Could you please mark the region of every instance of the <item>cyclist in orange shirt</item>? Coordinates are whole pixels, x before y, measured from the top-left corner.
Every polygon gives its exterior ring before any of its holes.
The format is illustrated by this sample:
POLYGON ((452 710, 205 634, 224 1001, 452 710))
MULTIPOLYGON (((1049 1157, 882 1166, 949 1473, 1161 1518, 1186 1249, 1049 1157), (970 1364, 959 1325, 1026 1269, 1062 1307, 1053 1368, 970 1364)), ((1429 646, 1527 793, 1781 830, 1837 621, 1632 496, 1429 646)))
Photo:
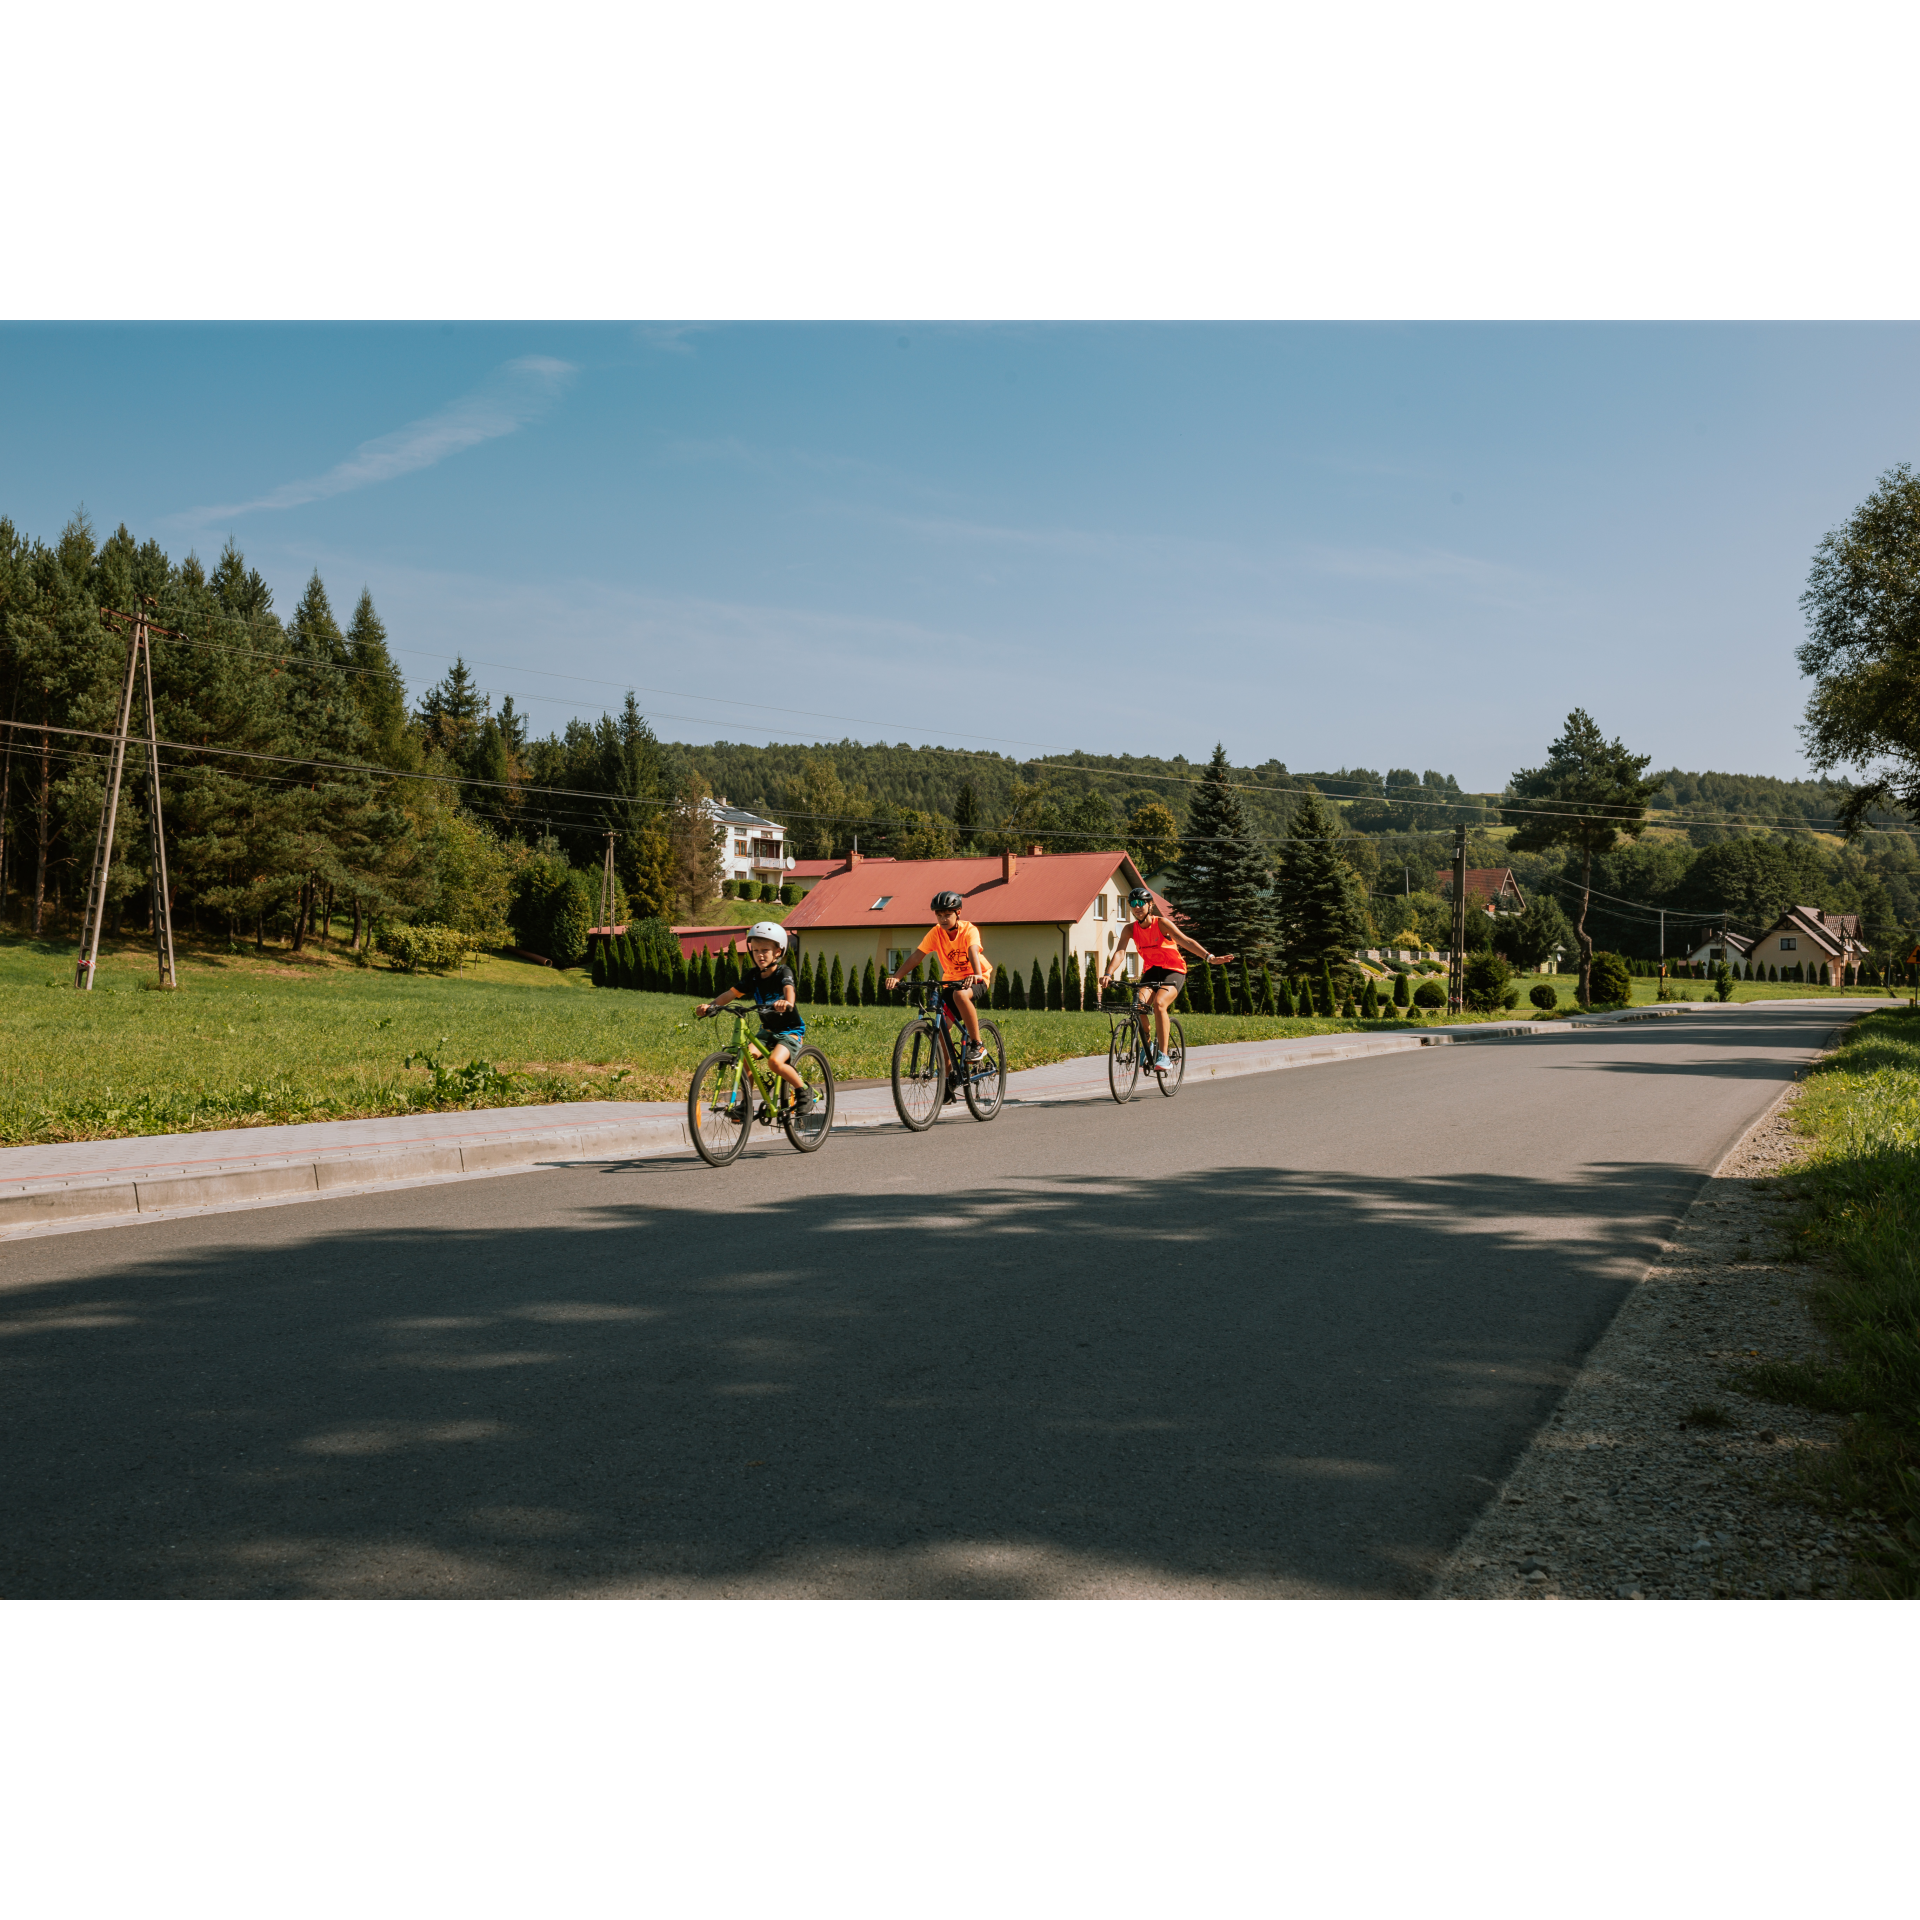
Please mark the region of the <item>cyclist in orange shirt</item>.
MULTIPOLYGON (((983 986, 991 980, 991 972, 974 925, 960 917, 963 901, 958 892, 944 891, 934 896, 931 905, 937 923, 923 938, 913 953, 932 953, 939 961, 942 974, 941 996, 964 1025, 968 1036, 964 1058, 967 1065, 977 1065, 985 1056, 981 1042, 979 1018, 973 1001, 972 984, 977 978, 983 986)), ((891 992, 906 968, 886 978, 884 985, 891 992)))
POLYGON ((1186 963, 1179 949, 1185 948, 1210 965, 1232 956, 1215 956, 1176 927, 1170 918, 1157 910, 1153 894, 1145 887, 1135 887, 1128 896, 1130 922, 1121 932, 1116 948, 1099 980, 1103 992, 1122 962, 1130 942, 1138 952, 1144 965, 1136 1005, 1151 1004, 1155 1020, 1157 1042, 1150 1065, 1153 1071, 1164 1074, 1172 1064, 1167 1052, 1170 1036, 1169 1009, 1185 984, 1186 963))

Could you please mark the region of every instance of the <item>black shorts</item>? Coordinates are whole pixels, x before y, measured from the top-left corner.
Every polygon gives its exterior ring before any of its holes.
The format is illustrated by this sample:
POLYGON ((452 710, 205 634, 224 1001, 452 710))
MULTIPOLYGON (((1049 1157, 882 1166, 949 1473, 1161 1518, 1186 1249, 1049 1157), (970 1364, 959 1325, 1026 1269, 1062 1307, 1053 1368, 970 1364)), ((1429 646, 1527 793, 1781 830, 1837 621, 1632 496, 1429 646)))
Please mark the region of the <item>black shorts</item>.
POLYGON ((1139 986, 1150 990, 1169 985, 1184 988, 1187 978, 1186 970, 1154 967, 1146 970, 1138 981, 1139 986))

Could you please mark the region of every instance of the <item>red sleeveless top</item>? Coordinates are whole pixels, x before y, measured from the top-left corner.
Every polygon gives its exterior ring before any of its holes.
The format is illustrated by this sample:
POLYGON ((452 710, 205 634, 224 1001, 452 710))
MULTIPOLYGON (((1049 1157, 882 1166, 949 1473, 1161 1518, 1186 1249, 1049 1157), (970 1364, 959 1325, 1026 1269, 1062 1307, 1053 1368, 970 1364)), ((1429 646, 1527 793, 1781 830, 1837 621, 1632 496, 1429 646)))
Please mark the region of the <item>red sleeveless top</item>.
POLYGON ((1187 970, 1187 964, 1179 949, 1165 931, 1156 915, 1144 923, 1130 920, 1129 924, 1135 948, 1140 955, 1144 967, 1183 972, 1187 970))

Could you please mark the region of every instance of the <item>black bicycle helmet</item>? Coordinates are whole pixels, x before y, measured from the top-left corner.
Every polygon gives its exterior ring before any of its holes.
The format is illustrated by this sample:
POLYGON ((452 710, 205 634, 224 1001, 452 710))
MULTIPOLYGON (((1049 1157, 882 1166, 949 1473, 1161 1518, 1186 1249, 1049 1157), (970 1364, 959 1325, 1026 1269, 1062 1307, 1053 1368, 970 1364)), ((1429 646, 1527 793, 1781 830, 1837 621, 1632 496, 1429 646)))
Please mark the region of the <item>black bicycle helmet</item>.
POLYGON ((1153 904, 1154 896, 1148 888, 1141 886, 1132 889, 1128 896, 1128 903, 1129 907, 1153 904))
POLYGON ((962 909, 963 903, 961 895, 954 891, 946 890, 936 894, 931 901, 931 910, 936 913, 945 912, 958 912, 962 909))

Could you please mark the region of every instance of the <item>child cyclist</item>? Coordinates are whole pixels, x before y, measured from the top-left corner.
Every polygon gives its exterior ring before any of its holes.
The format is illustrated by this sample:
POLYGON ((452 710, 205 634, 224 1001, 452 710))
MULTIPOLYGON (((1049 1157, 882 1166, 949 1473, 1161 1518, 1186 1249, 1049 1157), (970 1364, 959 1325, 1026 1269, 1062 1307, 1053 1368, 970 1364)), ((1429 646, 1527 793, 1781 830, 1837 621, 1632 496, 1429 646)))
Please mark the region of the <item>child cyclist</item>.
POLYGON ((1184 948, 1211 965, 1233 956, 1215 956, 1175 927, 1171 919, 1158 911, 1152 893, 1145 887, 1134 887, 1128 897, 1130 918, 1099 980, 1103 991, 1121 965, 1130 942, 1140 956, 1144 967, 1136 1006, 1152 1005, 1157 1040, 1151 1062, 1152 1071, 1164 1074, 1172 1065, 1167 1050, 1170 1037, 1169 1010, 1184 985, 1187 967, 1179 949, 1184 948))
MULTIPOLYGON (((972 982, 976 977, 985 985, 992 977, 975 925, 960 917, 963 901, 958 892, 944 891, 935 895, 930 903, 937 922, 912 952, 935 954, 942 970, 941 995, 966 1029, 965 1065, 976 1066, 984 1059, 979 1020, 972 996, 972 982)), ((885 986, 890 992, 897 984, 905 968, 885 978, 885 986)))
POLYGON ((805 1115, 813 1099, 789 1061, 804 1041, 805 1025, 797 1011, 795 974, 783 961, 789 939, 783 925, 762 921, 749 928, 746 945, 753 968, 742 985, 728 989, 696 1007, 696 1016, 707 1017, 736 998, 752 998, 760 1015, 761 1029, 757 1037, 775 1074, 792 1089, 795 1114, 805 1115))

